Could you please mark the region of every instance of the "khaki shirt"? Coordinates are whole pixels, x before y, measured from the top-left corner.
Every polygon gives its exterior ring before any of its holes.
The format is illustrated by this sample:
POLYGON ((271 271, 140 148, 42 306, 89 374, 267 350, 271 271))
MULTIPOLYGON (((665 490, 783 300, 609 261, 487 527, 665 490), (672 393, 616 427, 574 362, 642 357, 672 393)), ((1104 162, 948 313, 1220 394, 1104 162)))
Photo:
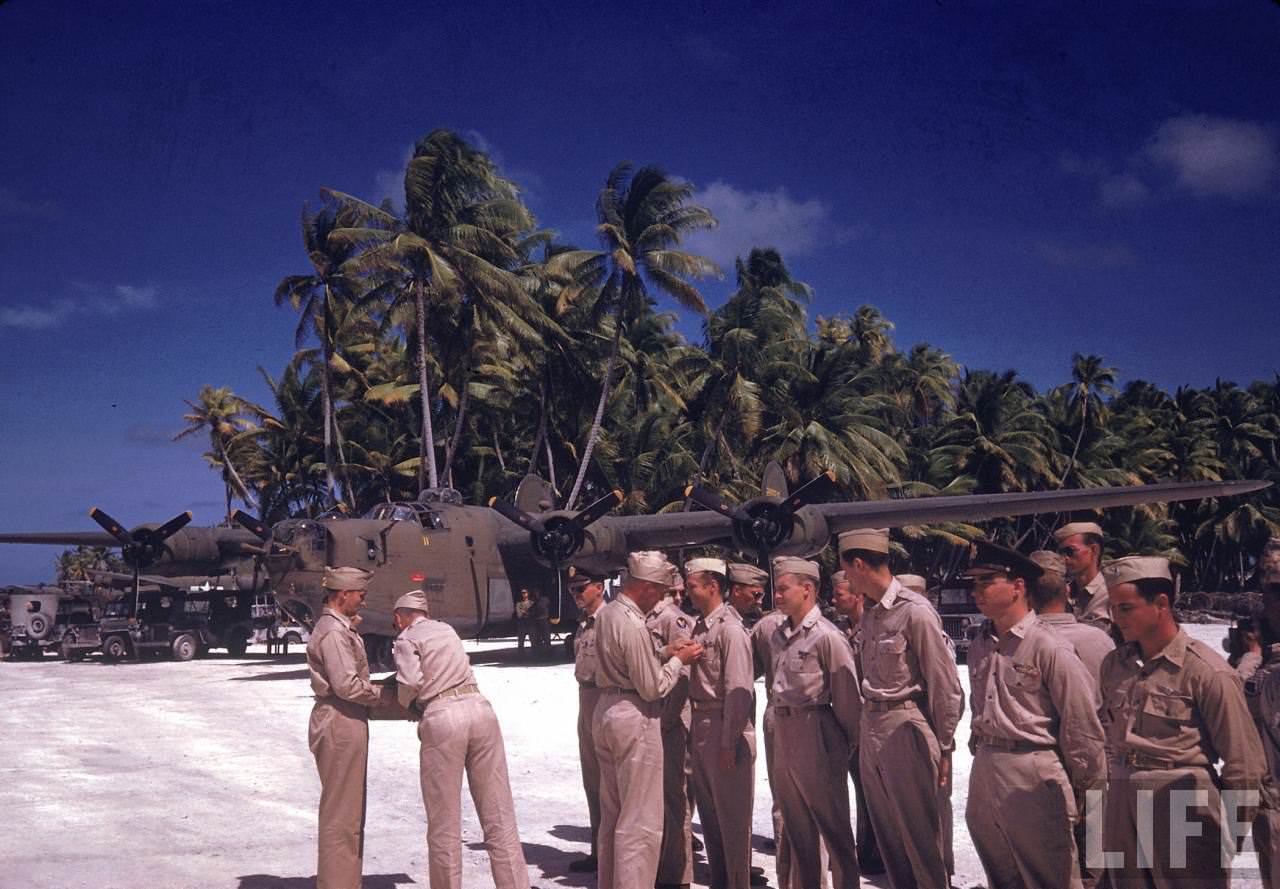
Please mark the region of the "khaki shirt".
POLYGON ((325 608, 310 637, 306 650, 312 690, 318 700, 335 697, 367 707, 378 704, 379 692, 370 682, 367 655, 362 638, 352 626, 349 618, 330 608, 325 608))
POLYGON ((476 684, 469 659, 455 630, 443 622, 426 618, 419 618, 401 632, 394 642, 393 653, 397 669, 397 692, 401 705, 407 707, 415 700, 422 708, 441 693, 459 686, 476 684))
POLYGON ((1137 643, 1125 643, 1105 658, 1101 671, 1102 721, 1110 757, 1121 759, 1130 752, 1171 763, 1170 768, 1210 766, 1221 757, 1223 763, 1221 774, 1223 786, 1232 789, 1257 789, 1264 769, 1264 754, 1244 697, 1240 679, 1222 657, 1180 629, 1172 641, 1146 664, 1137 643))
POLYGON ((863 699, 869 701, 917 700, 944 752, 954 749, 954 734, 964 709, 964 696, 950 642, 932 605, 926 598, 904 587, 894 578, 880 601, 872 606, 869 600, 860 625, 862 640, 860 665, 863 699))
POLYGON ((769 638, 770 656, 774 666, 770 698, 775 705, 804 708, 830 706, 852 747, 858 743, 862 700, 859 691, 858 671, 848 641, 840 630, 821 615, 820 609, 816 604, 795 628, 786 618, 777 624, 769 638))
POLYGON ((985 621, 968 651, 968 666, 971 682, 971 729, 977 736, 1060 749, 1066 772, 1073 786, 1082 791, 1105 783, 1106 767, 1103 732, 1097 715, 1093 679, 1066 639, 1031 611, 1000 638, 992 621, 985 621))
POLYGON ((664 663, 660 660, 653 636, 645 625, 645 617, 636 604, 625 594, 619 594, 596 613, 597 686, 635 691, 645 701, 657 701, 671 691, 681 674, 681 660, 673 656, 664 663))
POLYGON ((1260 735, 1267 768, 1262 780, 1262 802, 1267 808, 1280 809, 1280 643, 1269 646, 1264 655, 1254 655, 1260 663, 1244 682, 1244 690, 1247 704, 1260 735))
POLYGON ((1109 594, 1103 576, 1100 572, 1082 588, 1074 581, 1071 582, 1073 612, 1080 622, 1096 626, 1104 630, 1109 630, 1112 624, 1109 607, 1109 594), (1076 592, 1081 592, 1077 600, 1076 592))
MULTIPOLYGON (((575 659, 574 676, 580 685, 595 685, 598 662, 596 647, 596 616, 584 616, 579 620, 574 636, 574 653, 575 659)), ((600 613, 598 608, 596 614, 600 613)))
POLYGON ((772 703, 772 687, 774 675, 774 666, 770 644, 772 633, 780 624, 786 621, 786 616, 777 610, 771 610, 760 618, 751 629, 750 636, 752 646, 754 675, 758 678, 763 676, 765 680, 766 699, 767 703, 772 703))
POLYGON ((723 603, 709 615, 699 616, 694 625, 692 638, 704 646, 703 656, 691 665, 689 697, 695 708, 718 705, 722 708, 720 750, 733 750, 754 713, 753 701, 754 681, 751 643, 739 613, 729 604, 723 603))
POLYGON ((1049 625, 1072 645, 1077 655, 1089 671, 1092 677, 1095 697, 1099 695, 1098 686, 1102 661, 1115 647, 1115 643, 1110 634, 1096 626, 1079 622, 1072 613, 1052 613, 1039 615, 1040 619, 1049 625))

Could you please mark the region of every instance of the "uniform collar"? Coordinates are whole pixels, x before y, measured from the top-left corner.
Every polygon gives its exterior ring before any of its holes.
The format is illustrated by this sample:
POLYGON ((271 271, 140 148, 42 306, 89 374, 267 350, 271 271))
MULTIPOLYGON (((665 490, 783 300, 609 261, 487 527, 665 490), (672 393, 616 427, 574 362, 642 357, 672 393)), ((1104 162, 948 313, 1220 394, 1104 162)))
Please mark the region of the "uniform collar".
POLYGON ((1077 623, 1076 617, 1071 612, 1055 612, 1044 614, 1045 613, 1038 614, 1039 618, 1046 623, 1055 624, 1062 624, 1077 623))
POLYGON ((902 596, 905 591, 896 577, 892 579, 890 584, 881 598, 875 607, 882 607, 887 610, 892 608, 902 596))
POLYGON ((328 607, 324 607, 323 613, 335 617, 347 630, 353 630, 351 619, 341 613, 335 609, 328 607))
POLYGON ((699 618, 705 625, 710 626, 718 622, 725 620, 730 619, 729 611, 736 615, 736 611, 728 602, 723 602, 709 614, 704 616, 700 614, 699 618))
POLYGON ((1025 638, 1029 630, 1037 619, 1037 614, 1033 611, 1029 611, 1025 616, 1011 627, 1009 631, 1012 634, 1017 636, 1021 639, 1025 638))
POLYGON ((791 629, 790 621, 784 617, 780 625, 785 633, 789 635, 801 632, 803 630, 807 630, 813 627, 821 617, 821 610, 816 601, 814 605, 795 629, 791 629))
POLYGON ((1180 628, 1175 636, 1166 646, 1151 659, 1152 662, 1162 658, 1181 668, 1184 662, 1187 650, 1191 641, 1184 629, 1180 628))
MULTIPOLYGON (((643 620, 646 616, 632 599, 624 593, 620 592, 614 600, 638 614, 643 620)), ((651 613, 655 613, 659 609, 656 605, 651 613)))

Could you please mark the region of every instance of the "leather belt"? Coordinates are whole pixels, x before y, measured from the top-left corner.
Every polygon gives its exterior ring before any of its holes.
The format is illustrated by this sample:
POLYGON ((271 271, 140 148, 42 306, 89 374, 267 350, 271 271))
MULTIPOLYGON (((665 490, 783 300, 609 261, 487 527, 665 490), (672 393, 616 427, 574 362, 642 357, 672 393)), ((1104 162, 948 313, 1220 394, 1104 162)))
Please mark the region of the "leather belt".
POLYGON ((717 711, 723 709, 724 703, 719 700, 711 700, 701 701, 691 699, 690 703, 694 711, 717 711))
POLYGON ((598 688, 597 684, 593 681, 589 680, 580 680, 578 684, 580 688, 594 689, 598 688))
POLYGON ((824 710, 830 710, 830 704, 826 703, 812 703, 800 705, 772 705, 773 712, 778 716, 787 717, 813 711, 824 710))
POLYGON ((972 732, 973 737, 978 745, 1014 752, 1027 752, 1056 749, 1056 745, 988 736, 978 732, 972 732))
POLYGON ((466 695, 479 694, 479 689, 477 684, 464 684, 443 691, 424 702, 424 707, 440 700, 466 695))
POLYGON ((915 699, 909 698, 908 699, 896 700, 868 701, 864 702, 864 707, 872 712, 882 712, 901 709, 919 709, 919 704, 915 699))
POLYGON ((1191 768, 1197 766, 1183 766, 1168 758, 1159 757, 1132 750, 1127 750, 1120 756, 1120 761, 1125 765, 1136 770, 1166 770, 1178 768, 1191 768))

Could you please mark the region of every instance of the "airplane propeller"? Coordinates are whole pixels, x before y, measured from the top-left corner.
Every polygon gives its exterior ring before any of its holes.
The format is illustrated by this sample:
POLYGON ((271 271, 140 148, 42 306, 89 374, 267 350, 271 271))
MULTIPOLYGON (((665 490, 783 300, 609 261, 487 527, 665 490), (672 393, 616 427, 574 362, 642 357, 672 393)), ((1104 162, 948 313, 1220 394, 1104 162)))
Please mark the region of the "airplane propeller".
POLYGON ((230 516, 231 520, 240 525, 265 543, 271 536, 271 530, 266 524, 240 509, 235 509, 230 516))
POLYGON ((137 614, 140 591, 140 575, 142 567, 155 561, 163 551, 165 540, 187 525, 192 519, 192 513, 188 511, 180 514, 155 528, 139 527, 130 531, 101 509, 95 507, 89 511, 90 517, 121 544, 123 557, 132 570, 135 599, 134 607, 137 614))
POLYGON ((827 470, 784 498, 759 497, 740 505, 732 503, 717 493, 696 485, 687 486, 684 493, 689 499, 730 518, 734 522, 737 538, 764 555, 788 539, 792 531, 795 512, 804 506, 824 500, 834 490, 835 472, 827 470))

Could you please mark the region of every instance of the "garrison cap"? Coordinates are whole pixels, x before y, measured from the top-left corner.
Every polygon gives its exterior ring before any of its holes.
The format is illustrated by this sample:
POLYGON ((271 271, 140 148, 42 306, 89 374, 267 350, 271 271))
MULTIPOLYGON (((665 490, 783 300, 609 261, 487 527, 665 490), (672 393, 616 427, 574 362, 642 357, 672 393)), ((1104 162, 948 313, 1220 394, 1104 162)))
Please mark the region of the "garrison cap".
POLYGON ((570 588, 584 587, 592 583, 603 582, 603 575, 593 572, 580 569, 575 566, 571 566, 569 570, 570 577, 569 584, 570 588))
POLYGON ((627 565, 628 575, 636 579, 655 583, 668 587, 673 586, 674 578, 677 574, 675 568, 660 551, 636 551, 629 554, 627 565))
POLYGON ((1067 573, 1065 562, 1062 556, 1054 552, 1046 550, 1038 550, 1033 552, 1028 556, 1033 561, 1046 573, 1055 573, 1064 577, 1067 573))
POLYGON ((873 529, 862 528, 844 532, 838 535, 838 549, 841 553, 850 549, 857 549, 872 552, 888 554, 889 550, 889 528, 873 529))
POLYGON ((899 583, 905 588, 922 595, 926 593, 927 587, 927 583, 925 578, 919 575, 913 574, 900 574, 895 576, 899 583))
POLYGON ((394 605, 394 609, 403 609, 414 610, 429 614, 429 607, 426 596, 423 590, 419 589, 415 589, 399 597, 394 605))
POLYGON ((1091 534, 1102 538, 1104 534, 1100 526, 1094 522, 1074 522, 1063 526, 1056 530, 1053 535, 1057 543, 1061 544, 1069 537, 1082 534, 1091 534))
POLYGON ((833 588, 838 585, 847 582, 847 576, 845 570, 839 570, 832 573, 830 577, 831 584, 833 588))
POLYGON ((731 583, 747 585, 764 585, 768 579, 768 573, 756 566, 745 563, 732 563, 727 566, 729 579, 731 583))
POLYGON ((710 572, 723 576, 727 576, 728 570, 724 560, 715 558, 694 558, 685 562, 684 570, 686 575, 692 574, 698 572, 710 572))
POLYGON ((1108 587, 1141 580, 1156 579, 1173 582, 1168 559, 1155 556, 1129 556, 1110 561, 1102 567, 1102 574, 1108 587))
POLYGON ((323 588, 334 591, 360 591, 367 590, 369 582, 373 576, 371 572, 352 567, 325 567, 322 583, 323 588))
POLYGON ((1044 569, 1036 562, 1014 549, 990 542, 984 539, 979 539, 974 542, 970 560, 970 568, 993 568, 1007 571, 1016 576, 1031 580, 1037 579, 1044 573, 1044 569))
POLYGON ((818 582, 821 576, 820 567, 817 562, 796 557, 780 556, 773 559, 772 564, 774 575, 791 574, 809 577, 818 582))

